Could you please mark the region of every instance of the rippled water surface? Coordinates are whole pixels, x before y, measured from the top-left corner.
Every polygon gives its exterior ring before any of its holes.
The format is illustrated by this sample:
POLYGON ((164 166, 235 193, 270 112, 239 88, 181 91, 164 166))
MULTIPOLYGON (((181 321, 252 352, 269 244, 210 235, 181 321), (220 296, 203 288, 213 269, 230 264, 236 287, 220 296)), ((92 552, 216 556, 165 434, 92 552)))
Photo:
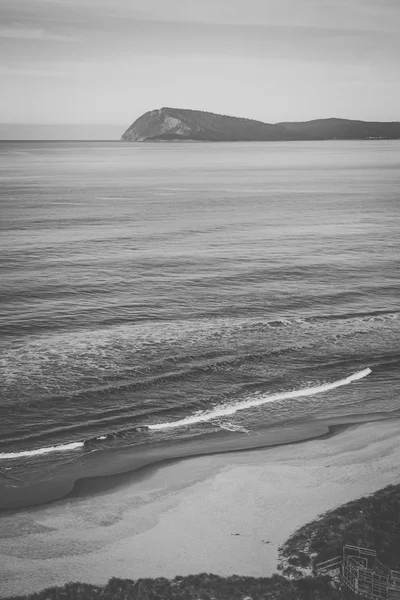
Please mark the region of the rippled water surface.
POLYGON ((196 436, 239 429, 255 436, 261 428, 330 416, 393 411, 399 408, 399 349, 400 141, 294 143, 170 144, 79 143, 0 143, 1 257, 0 321, 0 461, 10 472, 21 459, 32 469, 45 453, 48 461, 56 460, 51 448, 68 445, 64 460, 74 460, 86 438, 114 432, 124 436, 104 445, 153 444, 196 436), (124 432, 140 424, 151 426, 151 432, 138 435, 124 432))

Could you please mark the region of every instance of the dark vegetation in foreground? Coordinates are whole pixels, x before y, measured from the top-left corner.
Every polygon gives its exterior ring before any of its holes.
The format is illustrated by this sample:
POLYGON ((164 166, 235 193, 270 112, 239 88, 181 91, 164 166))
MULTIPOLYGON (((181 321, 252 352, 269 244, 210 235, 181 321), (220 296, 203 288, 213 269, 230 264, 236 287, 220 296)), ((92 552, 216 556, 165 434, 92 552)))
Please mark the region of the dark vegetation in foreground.
POLYGON ((355 597, 345 588, 340 589, 339 584, 328 576, 316 576, 315 564, 341 554, 343 545, 348 544, 372 548, 377 551, 379 559, 392 569, 400 570, 400 485, 392 485, 372 495, 349 503, 329 512, 295 532, 280 550, 281 563, 280 570, 285 576, 277 575, 267 578, 258 578, 239 576, 223 577, 205 573, 183 577, 179 576, 172 580, 163 578, 131 580, 113 578, 103 587, 80 583, 70 583, 62 587, 55 587, 27 596, 13 597, 13 600, 200 600, 347 600, 355 597))
POLYGON ((326 513, 316 520, 304 526, 295 532, 280 549, 281 567, 281 572, 286 575, 296 576, 302 574, 299 570, 304 568, 313 570, 316 564, 342 554, 342 549, 345 544, 364 547, 376 550, 379 560, 392 570, 400 570, 400 485, 390 485, 372 495, 355 500, 326 513))
POLYGON ((305 578, 298 580, 290 580, 277 574, 270 578, 258 578, 237 576, 225 577, 205 573, 168 580, 163 578, 151 579, 127 580, 112 578, 104 588, 80 583, 71 583, 61 588, 50 588, 39 593, 28 596, 18 597, 18 600, 29 598, 29 600, 204 600, 274 600, 278 599, 287 600, 340 600, 344 597, 330 585, 329 577, 313 578, 305 578))

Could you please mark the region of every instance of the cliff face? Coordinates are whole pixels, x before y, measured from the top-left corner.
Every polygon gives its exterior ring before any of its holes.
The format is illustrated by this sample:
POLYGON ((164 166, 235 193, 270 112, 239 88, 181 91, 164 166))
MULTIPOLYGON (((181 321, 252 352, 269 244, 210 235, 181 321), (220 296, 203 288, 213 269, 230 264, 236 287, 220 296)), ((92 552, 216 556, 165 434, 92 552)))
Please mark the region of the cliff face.
POLYGON ((206 112, 183 109, 177 109, 164 107, 158 110, 154 110, 146 113, 140 117, 126 130, 121 139, 127 141, 137 142, 148 141, 173 140, 222 141, 261 141, 299 139, 299 134, 295 132, 290 132, 280 125, 272 125, 253 120, 233 117, 206 112))
POLYGON ((148 112, 141 116, 126 130, 121 139, 129 142, 188 140, 207 141, 275 141, 298 140, 361 139, 400 139, 400 122, 381 123, 332 118, 303 122, 287 122, 275 124, 269 124, 249 119, 221 115, 208 112, 164 107, 160 109, 148 112))

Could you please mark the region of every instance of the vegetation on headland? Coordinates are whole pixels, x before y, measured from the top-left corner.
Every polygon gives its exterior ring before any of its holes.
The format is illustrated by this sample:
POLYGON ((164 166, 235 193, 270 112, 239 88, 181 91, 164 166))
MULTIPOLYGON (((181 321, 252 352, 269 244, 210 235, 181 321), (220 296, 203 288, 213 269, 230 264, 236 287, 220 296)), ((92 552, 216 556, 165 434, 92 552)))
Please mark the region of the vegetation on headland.
POLYGON ((203 111, 165 107, 144 113, 126 131, 122 136, 122 141, 138 142, 153 141, 207 141, 211 142, 232 141, 282 141, 311 140, 400 139, 400 122, 369 122, 337 118, 320 119, 304 122, 288 122, 272 124, 245 118, 235 117, 203 111))
POLYGON ((376 550, 379 560, 394 570, 400 570, 400 485, 391 485, 369 496, 350 502, 326 513, 316 520, 307 524, 295 532, 280 549, 281 570, 284 575, 302 575, 305 569, 313 570, 316 564, 342 554, 342 549, 345 544, 359 546, 376 550))
POLYGON ((54 587, 26 596, 14 597, 6 600, 285 600, 343 600, 353 598, 352 593, 345 588, 340 589, 329 576, 316 576, 314 568, 317 563, 341 554, 344 543, 375 549, 380 560, 393 569, 400 570, 400 485, 391 485, 370 496, 353 501, 329 512, 295 532, 280 549, 281 569, 282 574, 266 578, 259 578, 239 576, 221 577, 217 575, 203 573, 198 575, 178 576, 171 580, 163 578, 134 580, 113 578, 103 587, 80 583, 70 583, 62 587, 54 587))

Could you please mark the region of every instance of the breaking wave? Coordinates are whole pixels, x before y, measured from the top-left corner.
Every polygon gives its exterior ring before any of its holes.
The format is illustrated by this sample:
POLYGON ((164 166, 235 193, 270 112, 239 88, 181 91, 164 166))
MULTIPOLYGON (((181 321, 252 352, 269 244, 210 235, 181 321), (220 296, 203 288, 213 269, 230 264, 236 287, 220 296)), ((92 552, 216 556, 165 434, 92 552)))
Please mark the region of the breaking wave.
POLYGON ((82 442, 74 442, 68 444, 37 449, 18 452, 4 453, 0 453, 0 460, 37 456, 57 452, 62 452, 74 450, 83 447, 84 443, 82 442))
POLYGON ((234 414, 239 411, 262 405, 280 400, 294 399, 314 395, 347 385, 365 377, 372 372, 370 368, 366 368, 347 377, 330 383, 326 383, 321 385, 292 391, 275 393, 271 395, 253 398, 232 404, 220 406, 210 411, 202 411, 178 421, 153 424, 148 427, 152 430, 166 429, 185 426, 209 421, 234 414))
MULTIPOLYGON (((159 430, 187 426, 203 422, 213 421, 217 421, 216 424, 222 428, 232 431, 244 431, 248 433, 247 429, 235 425, 225 421, 219 421, 219 419, 232 415, 239 411, 281 400, 295 399, 308 396, 314 395, 347 385, 353 382, 364 378, 372 372, 371 368, 366 368, 347 377, 333 382, 296 390, 277 393, 259 397, 253 397, 249 399, 217 407, 210 411, 201 411, 177 421, 158 423, 148 425, 149 430, 159 430)), ((5 460, 44 455, 57 452, 65 452, 79 449, 84 446, 84 442, 80 441, 67 444, 17 452, 4 453, 0 453, 0 460, 5 460)))

